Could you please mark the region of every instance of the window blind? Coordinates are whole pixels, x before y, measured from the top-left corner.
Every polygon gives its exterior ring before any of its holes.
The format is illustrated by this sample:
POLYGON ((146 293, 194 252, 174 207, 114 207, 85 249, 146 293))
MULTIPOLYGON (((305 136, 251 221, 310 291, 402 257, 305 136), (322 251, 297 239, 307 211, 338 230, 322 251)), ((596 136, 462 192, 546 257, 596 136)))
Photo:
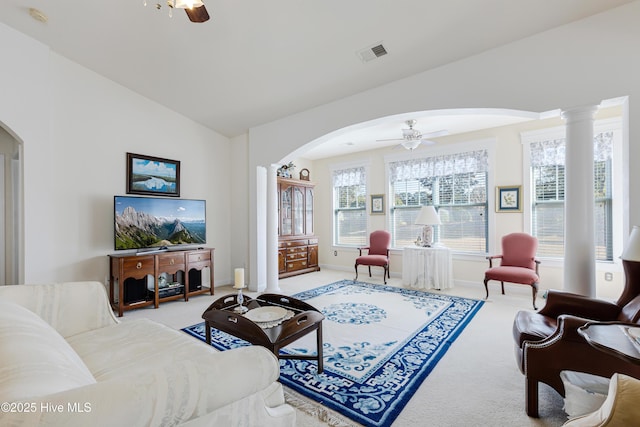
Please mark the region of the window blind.
POLYGON ((366 171, 364 167, 355 167, 346 169, 334 170, 333 175, 334 205, 334 219, 333 223, 334 233, 334 245, 360 246, 365 245, 367 241, 366 194, 366 171))
MULTIPOLYGON (((532 211, 532 234, 538 238, 538 255, 552 257, 564 257, 564 251, 565 149, 565 138, 558 138, 530 143, 531 161, 531 170, 533 190, 532 211)), ((595 208, 594 212, 595 228, 596 260, 613 260, 612 237, 612 167, 613 131, 597 133, 594 138, 594 190, 595 208)))
POLYGON ((488 158, 487 149, 449 155, 424 158, 390 163, 389 168, 391 193, 391 220, 393 245, 397 247, 413 244, 421 232, 422 226, 413 224, 421 207, 425 205, 433 205, 438 212, 442 224, 434 227, 435 240, 455 250, 467 252, 487 252, 487 180, 488 158))

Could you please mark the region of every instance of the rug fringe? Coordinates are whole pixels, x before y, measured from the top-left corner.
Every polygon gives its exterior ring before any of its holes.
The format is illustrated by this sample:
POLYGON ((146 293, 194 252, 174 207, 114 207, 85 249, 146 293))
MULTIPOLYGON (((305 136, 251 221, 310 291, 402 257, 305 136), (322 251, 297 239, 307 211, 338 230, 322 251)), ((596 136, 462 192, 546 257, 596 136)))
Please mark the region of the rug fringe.
POLYGON ((327 423, 328 426, 335 427, 361 427, 362 425, 354 422, 348 418, 324 406, 320 403, 307 398, 296 392, 288 388, 283 386, 286 403, 303 412, 311 416, 316 418, 320 421, 327 423))

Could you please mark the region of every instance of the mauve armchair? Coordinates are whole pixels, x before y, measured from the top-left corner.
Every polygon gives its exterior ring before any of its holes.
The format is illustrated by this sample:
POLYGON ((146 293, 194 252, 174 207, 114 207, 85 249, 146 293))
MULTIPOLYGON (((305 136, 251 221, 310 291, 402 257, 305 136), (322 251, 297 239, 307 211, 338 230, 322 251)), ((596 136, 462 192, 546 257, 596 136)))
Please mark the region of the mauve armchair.
POLYGON ((537 310, 536 304, 539 276, 538 267, 540 263, 535 257, 538 242, 536 238, 526 233, 512 233, 502 237, 502 254, 486 257, 489 261, 489 269, 485 271, 484 283, 487 299, 489 295, 488 286, 488 281, 492 280, 501 281, 502 294, 504 295, 504 282, 514 283, 528 285, 532 287, 533 306, 537 310), (493 260, 500 259, 500 266, 493 267, 493 260))
POLYGON ((389 267, 389 251, 391 240, 391 236, 389 232, 382 230, 378 230, 370 233, 369 246, 358 248, 359 252, 359 255, 355 262, 356 281, 358 277, 358 265, 365 265, 369 267, 369 275, 371 278, 371 266, 383 267, 384 271, 383 278, 384 283, 386 284, 386 277, 390 278, 389 267), (367 249, 367 254, 363 256, 362 251, 367 249))

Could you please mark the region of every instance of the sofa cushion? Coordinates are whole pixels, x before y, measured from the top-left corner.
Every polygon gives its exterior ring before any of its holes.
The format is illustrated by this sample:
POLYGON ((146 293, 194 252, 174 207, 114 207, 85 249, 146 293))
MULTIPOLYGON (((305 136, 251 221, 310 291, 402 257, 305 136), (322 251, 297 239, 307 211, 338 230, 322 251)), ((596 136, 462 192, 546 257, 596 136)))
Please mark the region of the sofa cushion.
POLYGON ((86 366, 60 334, 36 314, 17 304, 9 301, 0 301, 0 398, 4 401, 13 401, 41 396, 64 391, 96 382, 86 366))
POLYGON ((149 372, 187 360, 191 360, 202 355, 208 355, 219 352, 211 346, 184 333, 148 319, 126 319, 115 325, 86 332, 68 338, 68 343, 82 359, 97 381, 102 381, 115 378, 149 372))

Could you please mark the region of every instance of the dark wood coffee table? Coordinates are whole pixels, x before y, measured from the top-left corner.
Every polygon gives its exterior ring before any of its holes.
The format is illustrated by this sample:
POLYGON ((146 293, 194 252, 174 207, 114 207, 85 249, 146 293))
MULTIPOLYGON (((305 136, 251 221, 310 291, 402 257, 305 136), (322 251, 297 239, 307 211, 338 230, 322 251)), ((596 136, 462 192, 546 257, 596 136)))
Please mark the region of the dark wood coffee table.
POLYGON ((280 307, 293 312, 294 316, 273 327, 264 328, 241 314, 234 312, 238 305, 236 294, 231 294, 220 298, 211 304, 201 316, 205 320, 206 342, 211 345, 211 327, 245 340, 254 345, 259 345, 267 348, 271 351, 280 359, 295 359, 316 360, 318 365, 318 373, 322 373, 323 367, 322 321, 325 316, 315 308, 300 300, 287 296, 275 294, 263 294, 255 298, 244 296, 243 306, 250 310, 260 307, 271 306, 280 307), (316 331, 317 355, 305 355, 281 354, 280 349, 313 331, 316 331))

